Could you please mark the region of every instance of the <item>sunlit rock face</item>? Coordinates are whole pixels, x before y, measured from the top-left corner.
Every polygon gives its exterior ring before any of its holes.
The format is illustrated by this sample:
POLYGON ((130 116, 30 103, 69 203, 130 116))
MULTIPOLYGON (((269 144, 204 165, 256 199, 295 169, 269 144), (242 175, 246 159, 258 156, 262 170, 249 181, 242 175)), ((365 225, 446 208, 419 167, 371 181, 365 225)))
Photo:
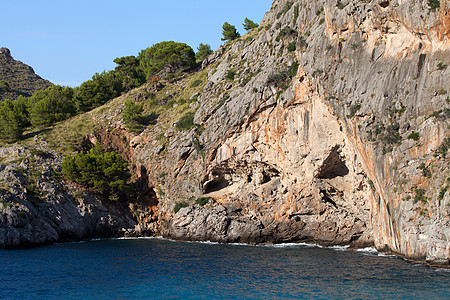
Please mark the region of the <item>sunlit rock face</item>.
MULTIPOLYGON (((449 251, 449 193, 444 191, 449 182, 448 159, 436 153, 449 133, 449 103, 447 91, 450 80, 449 68, 448 1, 441 1, 441 9, 433 10, 426 4, 414 1, 297 1, 275 1, 259 27, 240 39, 223 46, 207 60, 213 67, 209 74, 209 82, 201 93, 195 122, 205 127, 198 139, 203 148, 199 152, 191 142, 195 136, 175 136, 167 158, 158 162, 172 170, 162 186, 156 179, 153 184, 164 188, 164 195, 160 195, 160 230, 163 235, 180 239, 213 240, 225 242, 263 242, 312 241, 322 244, 373 245, 381 250, 392 251, 410 258, 448 265, 449 251), (194 200, 199 196, 212 198, 205 206, 197 205, 194 200), (189 205, 175 213, 173 209, 177 202, 185 202, 189 205), (238 74, 233 80, 227 79, 229 69, 238 74)), ((155 160, 147 164, 149 170, 155 160)))

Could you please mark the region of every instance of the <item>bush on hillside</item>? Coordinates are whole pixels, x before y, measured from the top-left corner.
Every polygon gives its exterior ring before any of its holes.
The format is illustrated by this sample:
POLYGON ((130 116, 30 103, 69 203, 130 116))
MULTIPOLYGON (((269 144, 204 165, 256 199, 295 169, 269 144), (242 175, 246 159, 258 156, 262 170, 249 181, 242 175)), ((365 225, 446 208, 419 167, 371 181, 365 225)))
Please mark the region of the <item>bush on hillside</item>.
POLYGON ((125 101, 125 105, 123 113, 123 119, 127 128, 129 131, 138 133, 142 131, 144 126, 146 125, 147 120, 147 116, 143 114, 143 106, 140 104, 134 103, 132 100, 128 99, 125 101))
POLYGON ((24 128, 28 123, 27 111, 26 106, 24 101, 17 100, 13 102, 9 100, 0 103, 0 140, 9 143, 15 142, 21 138, 23 133, 24 128))
POLYGON ((118 58, 114 59, 114 61, 117 65, 114 71, 115 71, 116 75, 122 80, 122 84, 124 91, 128 91, 141 85, 146 81, 145 73, 143 71, 140 67, 139 59, 134 56, 127 56, 118 58))
POLYGON ((96 73, 91 80, 84 82, 76 89, 75 98, 77 109, 79 113, 88 111, 93 109, 104 104, 108 101, 116 97, 120 96, 123 90, 122 79, 113 70, 108 72, 104 72, 100 74, 96 73))
POLYGON ((180 118, 180 119, 176 124, 176 128, 181 131, 182 130, 186 131, 190 129, 194 126, 194 114, 192 113, 188 113, 186 114, 180 118))
POLYGON ((86 153, 81 153, 66 157, 62 164, 62 172, 66 179, 77 183, 86 187, 91 188, 96 192, 107 196, 111 199, 118 199, 120 195, 126 194, 126 191, 129 189, 127 183, 131 176, 128 169, 128 164, 120 155, 115 152, 104 152, 101 146, 97 145, 91 149, 86 153))
POLYGON ((31 124, 34 126, 50 126, 56 122, 64 120, 74 115, 76 112, 75 104, 73 100, 74 92, 72 88, 68 87, 64 87, 56 85, 50 87, 45 90, 41 90, 34 93, 29 99, 29 112, 31 124))
POLYGON ((244 30, 248 31, 255 28, 259 27, 259 25, 251 20, 247 18, 246 17, 243 24, 242 24, 244 28, 244 30))
POLYGON ((209 44, 205 44, 201 43, 200 44, 197 48, 198 52, 196 54, 195 53, 197 62, 201 62, 202 61, 209 55, 213 52, 209 44))

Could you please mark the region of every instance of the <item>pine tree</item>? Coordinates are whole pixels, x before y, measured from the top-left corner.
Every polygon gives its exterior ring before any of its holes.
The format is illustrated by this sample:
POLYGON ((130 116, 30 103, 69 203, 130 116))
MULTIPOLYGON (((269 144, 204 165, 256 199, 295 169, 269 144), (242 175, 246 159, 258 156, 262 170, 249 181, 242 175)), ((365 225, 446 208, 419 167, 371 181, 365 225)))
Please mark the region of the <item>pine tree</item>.
POLYGON ((246 17, 243 24, 242 24, 245 30, 248 31, 254 28, 260 27, 259 26, 259 25, 251 20, 247 18, 246 17))
POLYGON ((196 58, 197 62, 200 62, 204 60, 208 55, 212 53, 212 52, 211 48, 209 44, 205 44, 201 43, 200 44, 197 49, 198 51, 196 54, 196 58))
POLYGON ((223 37, 221 40, 223 41, 234 40, 240 37, 240 35, 237 31, 235 26, 231 25, 227 22, 225 22, 222 27, 223 31, 222 30, 223 37))

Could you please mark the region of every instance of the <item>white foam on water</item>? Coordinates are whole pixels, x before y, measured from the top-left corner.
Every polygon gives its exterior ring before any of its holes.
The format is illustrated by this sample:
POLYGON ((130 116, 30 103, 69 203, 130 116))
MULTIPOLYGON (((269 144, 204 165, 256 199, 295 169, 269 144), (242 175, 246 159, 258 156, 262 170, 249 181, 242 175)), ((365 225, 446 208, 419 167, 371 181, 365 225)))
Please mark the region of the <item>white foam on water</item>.
POLYGON ((349 247, 349 245, 338 245, 329 247, 326 248, 332 249, 338 251, 347 251, 349 247))
POLYGON ((187 241, 187 243, 203 244, 208 245, 217 245, 222 244, 218 242, 206 241, 187 241))
POLYGON ((363 252, 363 254, 365 254, 378 255, 379 253, 375 248, 371 247, 368 247, 364 248, 356 249, 356 252, 363 252))

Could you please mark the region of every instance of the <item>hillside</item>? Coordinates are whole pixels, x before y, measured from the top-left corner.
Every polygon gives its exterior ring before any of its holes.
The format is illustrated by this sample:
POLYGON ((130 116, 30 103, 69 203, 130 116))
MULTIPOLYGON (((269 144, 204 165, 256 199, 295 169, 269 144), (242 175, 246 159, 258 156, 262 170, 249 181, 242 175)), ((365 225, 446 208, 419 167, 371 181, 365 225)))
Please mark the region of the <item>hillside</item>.
POLYGON ((0 194, 3 204, 1 219, 0 245, 8 246, 8 236, 14 236, 15 246, 32 242, 27 236, 53 230, 58 233, 35 243, 55 241, 75 229, 65 227, 69 208, 59 209, 61 202, 75 207, 70 215, 78 220, 87 217, 92 224, 101 223, 101 231, 90 230, 85 236, 98 235, 110 225, 118 234, 157 235, 182 240, 205 240, 221 242, 272 243, 306 241, 326 245, 373 246, 379 250, 440 266, 448 266, 450 254, 450 179, 448 150, 450 146, 450 103, 448 92, 450 81, 449 0, 441 1, 439 8, 430 7, 427 1, 305 1, 275 0, 259 26, 238 39, 226 43, 204 60, 201 68, 168 80, 152 80, 93 110, 60 123, 17 145, 3 147, 1 155, 3 185, 0 194), (95 207, 92 194, 71 185, 65 188, 57 176, 62 156, 91 147, 96 143, 120 153, 132 163, 138 192, 137 199, 124 209, 105 201, 95 207), (127 99, 142 105, 145 114, 153 118, 141 133, 130 132, 123 120, 124 103, 127 99), (33 178, 35 192, 40 195, 39 205, 32 204, 26 192, 27 178, 33 178), (38 166, 39 173, 17 174, 23 164, 38 166), (37 220, 43 221, 40 226, 26 227, 37 220), (54 194, 63 195, 55 201, 54 194))
POLYGON ((0 48, 0 102, 8 99, 13 100, 19 96, 30 97, 35 91, 46 89, 53 84, 47 80, 45 80, 38 76, 31 67, 19 61, 13 59, 8 48, 0 48))

